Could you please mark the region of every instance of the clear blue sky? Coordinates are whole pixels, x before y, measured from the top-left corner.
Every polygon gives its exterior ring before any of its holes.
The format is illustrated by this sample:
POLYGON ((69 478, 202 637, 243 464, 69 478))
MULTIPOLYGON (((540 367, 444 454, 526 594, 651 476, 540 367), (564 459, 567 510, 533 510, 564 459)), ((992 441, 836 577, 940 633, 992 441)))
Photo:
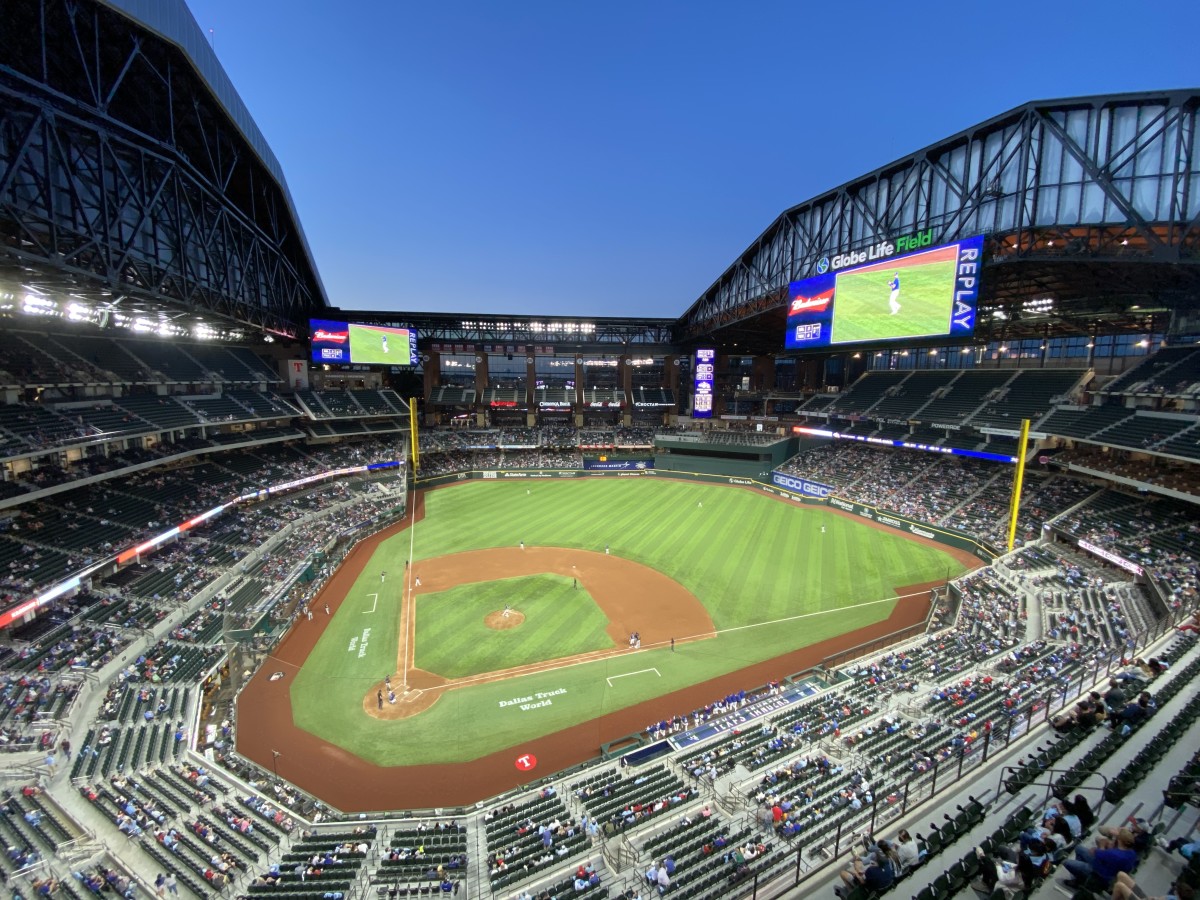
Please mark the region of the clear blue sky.
POLYGON ((1197 86, 1200 2, 1054 4, 745 2, 585 0, 390 0, 187 0, 205 34, 213 28, 216 52, 282 164, 332 304, 353 309, 678 316, 780 212, 844 181, 1031 99, 1197 86))

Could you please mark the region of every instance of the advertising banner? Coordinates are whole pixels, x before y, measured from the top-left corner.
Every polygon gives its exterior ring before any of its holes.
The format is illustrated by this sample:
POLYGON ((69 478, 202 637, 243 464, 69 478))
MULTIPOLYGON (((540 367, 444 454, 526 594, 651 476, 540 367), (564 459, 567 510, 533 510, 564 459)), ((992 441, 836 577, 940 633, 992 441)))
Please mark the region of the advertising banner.
POLYGON ((820 483, 811 481, 800 476, 772 470, 771 477, 771 483, 786 490, 807 496, 821 498, 827 497, 834 491, 831 487, 820 483))
POLYGON ((1117 566, 1137 576, 1141 576, 1145 573, 1143 567, 1112 552, 1103 547, 1094 544, 1084 539, 1078 539, 1077 546, 1081 549, 1117 566))
POLYGON ((897 530, 971 552, 981 559, 990 562, 999 555, 993 548, 964 532, 939 526, 935 526, 889 511, 851 501, 835 496, 828 496, 828 502, 830 506, 897 530))
POLYGON ((294 390, 310 390, 308 362, 302 359, 289 359, 282 361, 281 365, 290 388, 294 390))
POLYGON ((631 459, 603 461, 594 459, 583 459, 583 470, 594 471, 639 471, 653 468, 654 464, 652 459, 631 459))

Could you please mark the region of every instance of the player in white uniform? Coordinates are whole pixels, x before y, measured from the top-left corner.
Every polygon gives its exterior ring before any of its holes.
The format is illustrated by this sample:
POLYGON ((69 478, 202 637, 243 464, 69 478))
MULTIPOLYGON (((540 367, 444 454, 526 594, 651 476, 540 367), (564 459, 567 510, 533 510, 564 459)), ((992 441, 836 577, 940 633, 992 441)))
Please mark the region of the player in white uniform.
POLYGON ((900 284, 899 271, 893 273, 893 277, 890 284, 890 292, 889 303, 892 316, 900 312, 901 306, 899 302, 900 284))

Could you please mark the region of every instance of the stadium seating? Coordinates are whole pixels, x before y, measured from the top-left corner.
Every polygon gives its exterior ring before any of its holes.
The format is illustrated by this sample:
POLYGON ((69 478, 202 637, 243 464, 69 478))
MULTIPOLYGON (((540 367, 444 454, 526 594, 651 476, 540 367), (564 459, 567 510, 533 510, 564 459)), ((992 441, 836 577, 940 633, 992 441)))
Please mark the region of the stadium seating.
POLYGON ((927 405, 921 409, 920 418, 927 422, 943 422, 951 424, 962 424, 992 395, 1017 377, 1017 373, 1011 370, 965 370, 960 373, 927 405))
MULTIPOLYGON (((97 713, 79 724, 69 770, 74 794, 14 795, 0 829, 10 841, 52 856, 94 827, 111 842, 140 829, 130 860, 133 870, 174 872, 182 888, 205 898, 222 890, 322 900, 375 886, 380 897, 427 896, 458 889, 603 897, 654 859, 673 858, 672 894, 703 899, 742 895, 747 872, 786 884, 802 857, 805 869, 846 851, 851 834, 900 820, 918 799, 941 797, 947 784, 989 769, 984 760, 1045 727, 1046 713, 1063 707, 1120 653, 1145 647, 1164 627, 1163 610, 1194 599, 1197 553, 1186 504, 1108 489, 1065 475, 1029 474, 1018 530, 1027 541, 1053 534, 1086 537, 1150 569, 1153 584, 1135 584, 1112 567, 1061 544, 1039 544, 955 583, 953 608, 928 636, 845 665, 816 696, 779 708, 771 686, 710 712, 685 710, 672 723, 756 718, 659 763, 629 768, 584 769, 561 796, 534 788, 479 811, 416 831, 410 821, 379 841, 310 798, 216 747, 213 762, 194 755, 186 726, 202 698, 194 685, 223 660, 225 637, 275 597, 288 560, 328 536, 322 513, 329 501, 358 497, 365 517, 378 506, 365 479, 221 516, 154 558, 124 569, 11 633, 16 645, 0 648, 0 672, 25 703, 0 709, 0 744, 13 755, 45 754, 75 715, 85 672, 103 671, 135 644, 139 652, 98 695, 97 713), (582 890, 572 873, 599 853, 587 823, 637 855, 582 890), (312 524, 281 543, 277 561, 248 555, 295 517, 312 524), (314 856, 339 856, 317 879, 307 875, 314 856), (387 858, 417 840, 426 843, 420 859, 387 858), (549 855, 535 826, 555 825, 549 855), (786 803, 788 816, 772 822, 771 808, 786 803), (210 588, 224 575, 221 603, 210 588)), ((246 490, 372 456, 361 445, 269 443, 299 431, 254 433, 251 447, 222 449, 241 434, 162 448, 174 467, 122 474, 119 459, 105 481, 20 500, 17 531, 0 534, 0 561, 15 599, 35 584, 50 584, 89 555, 124 545, 246 490)), ((391 391, 302 392, 293 400, 271 392, 277 377, 253 356, 207 345, 177 359, 97 337, 11 357, 18 370, 51 374, 59 364, 102 368, 67 344, 147 380, 225 382, 221 392, 124 396, 66 409, 9 407, 0 432, 25 452, 79 438, 205 428, 231 421, 308 419, 325 437, 405 426, 406 403, 391 391)), ((1008 427, 994 406, 1020 395, 1019 414, 1044 412, 1042 428, 1068 436, 1137 440, 1153 424, 1164 449, 1191 429, 1163 431, 1160 415, 1106 407, 1048 409, 1075 385, 1067 371, 1039 387, 1033 373, 879 372, 842 396, 829 412, 905 418, 927 404, 945 422, 1008 427)), ((999 542, 1003 538, 1009 470, 987 463, 845 443, 806 452, 786 467, 854 498, 999 542)), ((435 467, 580 467, 579 445, 646 448, 675 429, 645 426, 579 429, 567 424, 422 433, 422 449, 435 467)), ((975 871, 969 836, 983 830, 998 839, 1026 820, 959 797, 934 828, 919 827, 940 871, 910 875, 914 891, 964 889, 975 871)), ((1115 802, 1128 803, 1159 765, 1182 774, 1190 718, 1170 729, 1155 720, 1122 742, 1115 802)), ((1072 764, 1058 788, 1087 786, 1098 757, 1076 758, 1090 742, 1066 735, 1038 757, 1072 764)), ((768 446, 778 435, 726 430, 704 437, 736 446, 768 446)), ((930 429, 931 443, 999 448, 979 435, 930 429)), ((1018 792, 1037 782, 1043 767, 1029 765, 1008 779, 1018 792)), ((846 422, 866 434, 908 434, 908 426, 846 422)), ((279 596, 301 603, 317 586, 286 581, 279 596)), ((107 864, 69 879, 81 887, 112 870, 107 864)), ((1190 643, 1176 648, 1180 676, 1191 671, 1190 643)))
POLYGON ((905 372, 888 372, 869 372, 853 384, 848 391, 838 396, 828 407, 826 411, 832 415, 852 413, 866 414, 882 398, 895 390, 909 374, 905 372))
POLYGON ((920 410, 930 402, 936 393, 950 383, 957 373, 944 371, 920 371, 911 373, 886 396, 875 405, 871 412, 875 419, 900 419, 907 420, 914 417, 920 410))
POLYGON ((970 419, 971 425, 1013 429, 1019 428, 1021 420, 1027 418, 1036 422, 1055 401, 1070 394, 1087 374, 1082 370, 1024 370, 1004 386, 1003 392, 970 419))
POLYGON ((1091 407, 1063 406, 1056 408, 1043 419, 1036 423, 1036 428, 1049 434, 1067 437, 1089 438, 1093 436, 1098 436, 1114 425, 1127 419, 1133 415, 1133 411, 1118 405, 1091 407))
POLYGON ((1101 392, 1107 394, 1146 395, 1157 396, 1189 393, 1200 376, 1200 356, 1193 347, 1182 346, 1163 348, 1101 388, 1101 392))

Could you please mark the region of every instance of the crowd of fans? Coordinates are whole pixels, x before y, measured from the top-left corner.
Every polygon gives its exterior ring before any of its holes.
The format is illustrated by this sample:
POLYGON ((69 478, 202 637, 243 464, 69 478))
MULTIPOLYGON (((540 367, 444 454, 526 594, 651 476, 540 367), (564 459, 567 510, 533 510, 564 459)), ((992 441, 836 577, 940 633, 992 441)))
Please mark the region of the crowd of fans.
POLYGON ((1060 451, 1052 458, 1056 464, 1067 465, 1073 464, 1146 484, 1150 484, 1193 495, 1200 494, 1200 474, 1194 465, 1168 463, 1161 458, 1133 459, 1129 453, 1121 451, 1103 452, 1097 449, 1079 447, 1060 451))
MULTIPOLYGON (((1017 587, 997 571, 983 570, 956 582, 957 624, 914 645, 848 666, 843 673, 875 698, 870 704, 828 696, 793 723, 740 727, 729 743, 701 754, 688 769, 695 778, 716 778, 724 761, 736 755, 754 770, 770 765, 753 797, 771 815, 771 827, 785 838, 807 832, 881 802, 895 803, 900 782, 973 750, 996 726, 1039 707, 1047 691, 1066 687, 1071 672, 1113 650, 1097 639, 1102 621, 1120 640, 1127 634, 1120 605, 1103 609, 1073 604, 1053 613, 1047 641, 1028 641, 1025 588, 1044 591, 1051 582, 1072 590, 1103 590, 1110 576, 1065 556, 1044 570, 1046 559, 1022 555, 1013 566, 1017 587), (811 743, 827 738, 870 762, 848 771, 837 755, 815 752, 811 743), (921 722, 880 710, 880 704, 896 698, 919 705, 929 715, 921 722), (873 750, 878 741, 905 738, 903 749, 873 750), (809 782, 813 772, 837 782, 832 791, 809 782), (985 662, 989 675, 973 670, 985 662)), ((0 692, 13 719, 34 722, 38 709, 67 687, 49 673, 102 666, 128 641, 123 632, 152 623, 168 606, 183 603, 223 573, 260 581, 265 589, 282 588, 299 613, 322 582, 292 584, 297 560, 397 507, 386 484, 353 479, 239 508, 159 553, 139 574, 162 574, 169 585, 146 605, 114 603, 137 595, 130 585, 98 596, 85 594, 64 602, 63 610, 112 606, 112 619, 102 627, 71 626, 6 655, 14 664, 34 660, 30 675, 5 679, 0 692), (256 549, 303 522, 266 551, 256 549), (334 504, 348 504, 338 516, 322 515, 334 504)), ((994 537, 1005 510, 997 472, 990 464, 890 452, 847 443, 807 454, 791 463, 795 472, 839 487, 846 496, 994 537)), ((135 535, 147 534, 185 514, 225 501, 235 492, 333 467, 377 460, 385 448, 376 444, 288 451, 251 471, 221 467, 220 458, 179 471, 133 476, 128 492, 166 498, 135 535), (169 490, 182 475, 188 478, 186 496, 169 490)), ((1135 536, 1124 517, 1085 506, 1062 526, 1119 551, 1128 558, 1153 568, 1183 609, 1195 603, 1200 528, 1164 509, 1142 504, 1132 515, 1141 532, 1135 536), (1173 547, 1141 542, 1142 534, 1168 533, 1173 547)), ((193 640, 225 610, 219 597, 119 673, 101 707, 111 715, 124 688, 134 686, 138 703, 162 713, 162 697, 135 685, 169 680, 183 659, 177 643, 193 640)), ((532 438, 538 449, 432 450, 426 461, 455 460, 483 468, 579 465, 569 440, 584 434, 567 427, 501 430, 501 444, 532 438)), ((275 802, 251 793, 240 804, 288 832, 297 827, 291 812, 319 820, 322 813, 305 794, 252 768, 240 773, 275 802)), ((1063 511, 1087 499, 1096 489, 1064 477, 1038 478, 1022 508, 1025 533, 1035 535, 1063 511)), ((738 715, 759 696, 739 691, 706 706, 650 724, 647 733, 660 738, 738 715)), ((687 787, 667 790, 647 804, 631 804, 612 814, 612 824, 620 831, 694 798, 687 787)), ((172 837, 149 803, 133 804, 123 792, 117 800, 131 805, 114 820, 127 835, 151 833, 165 846, 172 837)), ((100 521, 124 515, 119 509, 82 506, 68 499, 47 508, 100 521)), ((229 812, 230 827, 254 826, 250 816, 229 812)), ((216 757, 234 768, 236 761, 218 746, 216 757)), ((111 741, 112 732, 101 729, 96 742, 111 741)), ((18 531, 34 534, 27 518, 18 531)), ((134 784, 113 784, 132 793, 134 784)))
MULTIPOLYGON (((386 440, 298 449, 274 446, 237 451, 202 462, 141 472, 94 487, 80 488, 10 510, 0 525, 0 551, 15 541, 23 552, 0 555, 0 591, 14 603, 76 568, 96 562, 100 556, 153 537, 166 527, 257 489, 333 469, 403 458, 405 453, 386 440)), ((243 525, 254 517, 247 507, 240 506, 213 521, 213 541, 241 530, 242 544, 256 544, 261 537, 329 501, 323 496, 313 500, 298 494, 273 507, 272 517, 250 528, 243 525)), ((203 572, 195 571, 193 558, 204 555, 185 541, 159 556, 158 565, 168 563, 182 567, 175 579, 181 590, 204 583, 203 572)), ((335 482, 333 500, 345 499, 352 487, 335 482)))
MULTIPOLYGON (((535 427, 516 427, 510 426, 485 428, 463 427, 448 429, 426 429, 419 434, 421 454, 439 454, 482 449, 529 449, 575 451, 580 447, 606 449, 619 448, 651 448, 656 435, 672 435, 684 430, 678 426, 623 426, 603 428, 588 426, 577 428, 572 425, 544 425, 535 427)), ((747 436, 739 435, 739 440, 744 441, 747 436)))

